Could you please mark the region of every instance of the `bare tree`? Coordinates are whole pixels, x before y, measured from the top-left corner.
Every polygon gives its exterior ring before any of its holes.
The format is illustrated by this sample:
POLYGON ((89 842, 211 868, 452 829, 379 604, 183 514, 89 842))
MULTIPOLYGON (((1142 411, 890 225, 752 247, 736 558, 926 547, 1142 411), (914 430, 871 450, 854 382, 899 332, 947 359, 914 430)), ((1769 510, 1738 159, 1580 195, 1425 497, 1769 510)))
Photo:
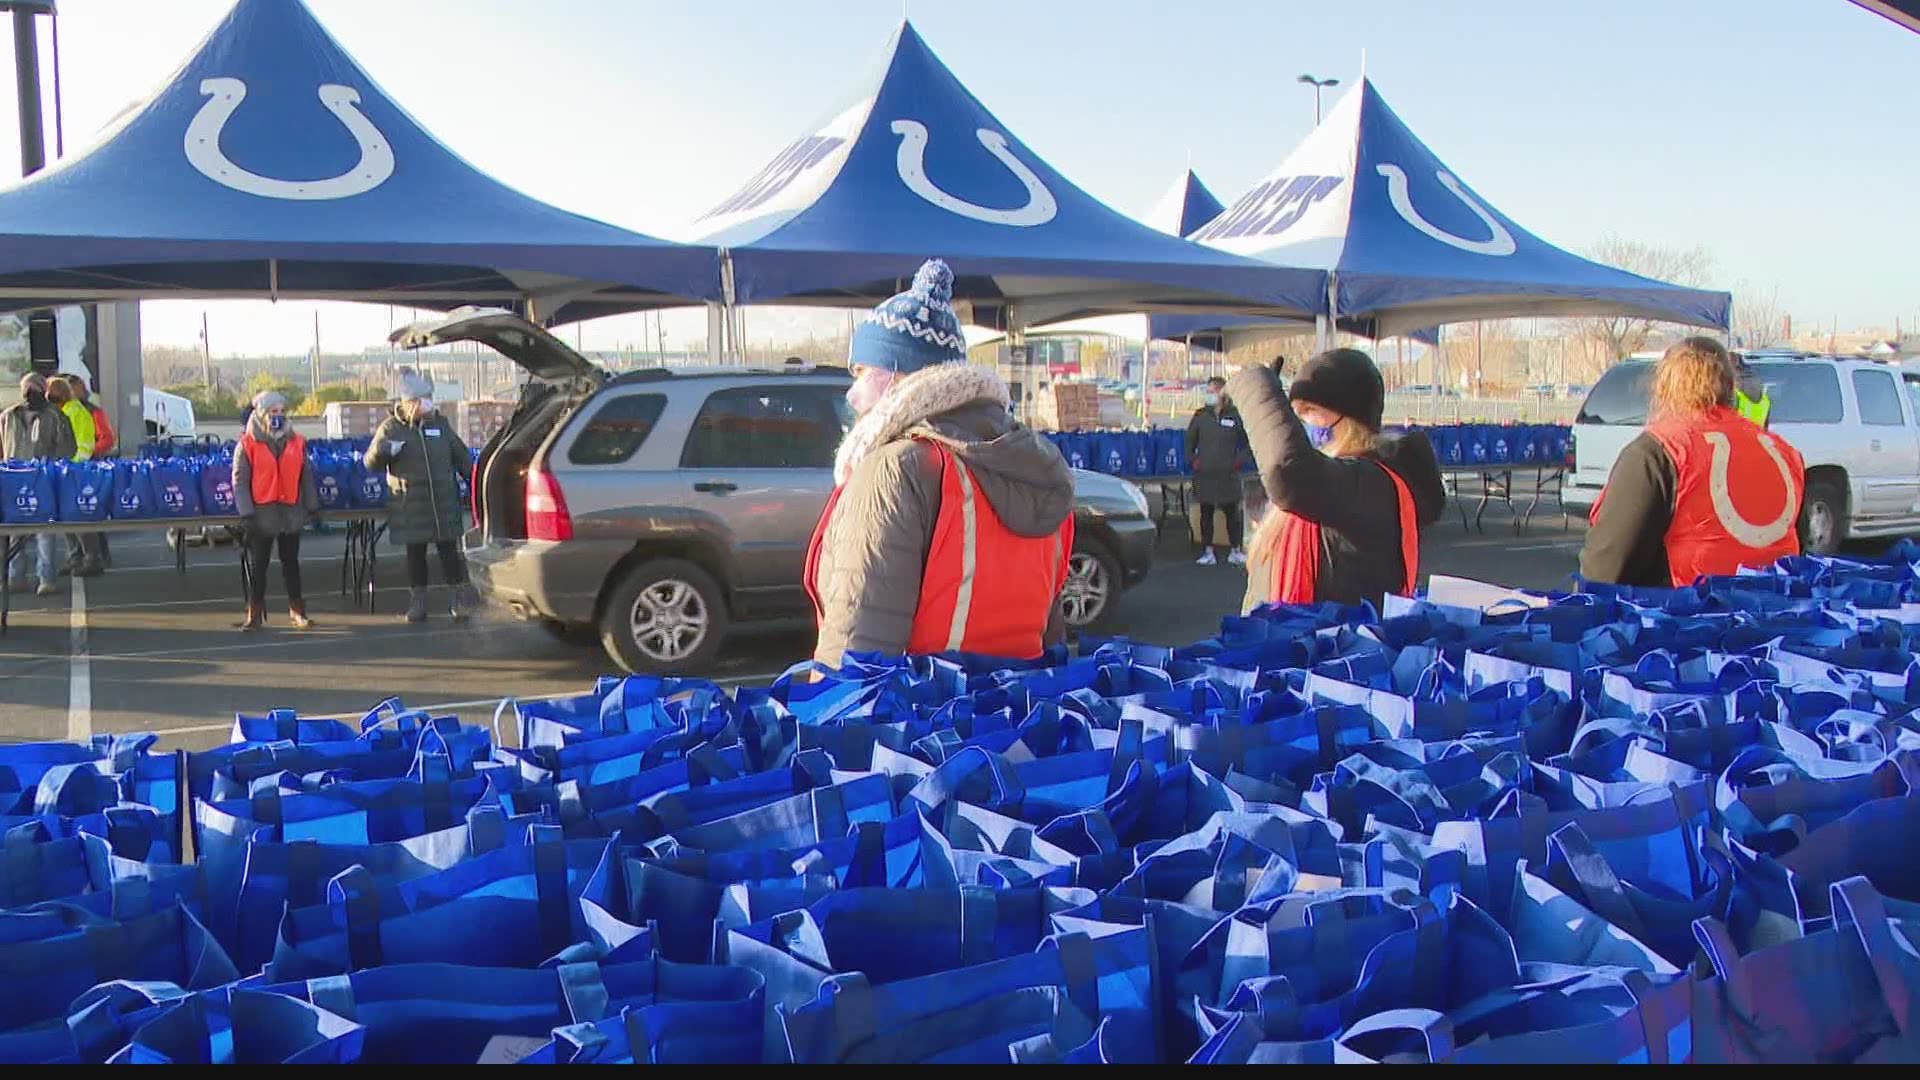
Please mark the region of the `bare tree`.
POLYGON ((1784 340, 1784 313, 1779 303, 1777 286, 1765 294, 1743 282, 1734 289, 1735 300, 1732 315, 1732 327, 1737 343, 1743 348, 1756 349, 1779 344, 1784 340))
MULTIPOLYGON (((1662 282, 1689 287, 1702 287, 1711 272, 1713 263, 1712 255, 1705 248, 1679 249, 1644 243, 1610 235, 1601 240, 1585 253, 1591 260, 1662 282)), ((1620 315, 1591 317, 1572 320, 1573 332, 1603 355, 1603 363, 1610 364, 1642 350, 1652 333, 1656 320, 1635 316, 1620 315)))

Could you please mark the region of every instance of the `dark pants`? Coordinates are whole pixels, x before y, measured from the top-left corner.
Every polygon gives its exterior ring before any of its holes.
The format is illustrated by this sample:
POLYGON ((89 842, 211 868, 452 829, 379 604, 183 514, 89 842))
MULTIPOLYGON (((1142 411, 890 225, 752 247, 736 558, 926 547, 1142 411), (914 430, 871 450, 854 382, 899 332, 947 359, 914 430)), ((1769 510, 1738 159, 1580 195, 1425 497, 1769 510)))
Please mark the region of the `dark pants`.
POLYGON ((277 546, 286 593, 290 604, 298 605, 304 602, 299 558, 301 537, 298 532, 275 535, 250 532, 245 537, 248 577, 249 605, 255 608, 265 608, 267 571, 277 546))
MULTIPOLYGON (((457 541, 444 541, 435 543, 446 584, 450 586, 464 585, 467 581, 467 572, 463 556, 457 541)), ((406 558, 409 587, 419 589, 428 587, 427 543, 406 544, 406 558)))
POLYGON ((1225 515, 1229 546, 1237 550, 1243 546, 1244 523, 1241 503, 1236 502, 1218 504, 1200 503, 1200 535, 1202 548, 1214 547, 1214 517, 1217 510, 1225 515))
POLYGON ((87 565, 100 565, 103 560, 103 534, 93 533, 67 534, 68 559, 70 568, 77 570, 87 565))

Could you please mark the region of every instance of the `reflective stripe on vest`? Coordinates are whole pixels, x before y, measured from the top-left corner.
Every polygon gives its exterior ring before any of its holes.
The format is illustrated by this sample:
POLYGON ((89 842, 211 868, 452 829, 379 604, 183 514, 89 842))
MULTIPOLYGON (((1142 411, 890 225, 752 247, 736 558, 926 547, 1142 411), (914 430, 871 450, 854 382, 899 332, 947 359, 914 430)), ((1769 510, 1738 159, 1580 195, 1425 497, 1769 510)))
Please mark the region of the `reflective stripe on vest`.
POLYGON ((958 487, 962 498, 960 511, 962 520, 961 575, 947 639, 946 652, 959 651, 965 640, 967 624, 971 613, 978 562, 978 518, 974 480, 969 470, 953 460, 951 454, 947 454, 942 473, 950 471, 958 477, 958 487))
POLYGON ((1672 585, 1686 587, 1703 577, 1733 575, 1744 569, 1761 569, 1800 551, 1797 527, 1805 491, 1804 462, 1798 451, 1778 435, 1762 430, 1731 409, 1722 407, 1690 421, 1657 421, 1646 428, 1672 459, 1676 472, 1675 505, 1665 541, 1672 585))
POLYGON ((249 431, 242 435, 241 448, 248 456, 251 468, 251 495, 256 506, 276 504, 293 505, 299 503, 305 458, 305 441, 299 434, 290 434, 278 458, 267 444, 249 431), (288 467, 282 467, 283 460, 288 467))

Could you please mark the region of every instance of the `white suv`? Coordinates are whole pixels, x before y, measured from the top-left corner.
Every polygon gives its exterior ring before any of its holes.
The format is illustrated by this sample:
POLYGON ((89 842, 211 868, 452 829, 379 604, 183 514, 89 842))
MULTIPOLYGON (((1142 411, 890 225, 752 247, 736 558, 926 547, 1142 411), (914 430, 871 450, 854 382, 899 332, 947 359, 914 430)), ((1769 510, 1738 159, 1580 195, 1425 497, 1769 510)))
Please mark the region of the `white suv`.
MULTIPOLYGON (((1769 351, 1743 354, 1752 379, 1766 386, 1772 403, 1769 427, 1801 451, 1807 466, 1808 485, 1801 528, 1805 548, 1812 553, 1833 553, 1846 539, 1920 534, 1920 374, 1864 359, 1769 351)), ((1644 428, 1655 362, 1635 359, 1608 370, 1588 395, 1573 426, 1573 468, 1562 493, 1568 509, 1587 510, 1596 502, 1622 449, 1644 428)))

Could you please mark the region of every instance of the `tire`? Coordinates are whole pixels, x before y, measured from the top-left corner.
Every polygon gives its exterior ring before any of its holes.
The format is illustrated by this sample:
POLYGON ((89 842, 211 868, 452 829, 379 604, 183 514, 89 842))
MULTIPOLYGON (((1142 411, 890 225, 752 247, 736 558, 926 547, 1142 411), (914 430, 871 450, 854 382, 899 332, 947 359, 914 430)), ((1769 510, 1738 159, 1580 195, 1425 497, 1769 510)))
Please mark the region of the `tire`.
POLYGON ((539 624, 551 637, 566 644, 576 646, 587 646, 600 644, 600 628, 591 624, 575 624, 552 619, 540 619, 539 624))
POLYGON ((1830 555, 1838 552, 1848 533, 1847 491, 1843 484, 1830 478, 1821 477, 1811 480, 1807 485, 1800 525, 1802 548, 1807 554, 1830 555))
POLYGON ((695 674, 710 666, 720 651, 729 621, 720 587, 704 569, 688 561, 664 559, 635 566, 609 593, 599 624, 600 641, 610 657, 624 670, 634 674, 695 674))
POLYGON ((1121 570, 1116 559, 1098 542, 1077 540, 1070 560, 1067 581, 1063 586, 1060 600, 1063 618, 1069 632, 1079 632, 1098 626, 1113 614, 1123 589, 1121 570))

